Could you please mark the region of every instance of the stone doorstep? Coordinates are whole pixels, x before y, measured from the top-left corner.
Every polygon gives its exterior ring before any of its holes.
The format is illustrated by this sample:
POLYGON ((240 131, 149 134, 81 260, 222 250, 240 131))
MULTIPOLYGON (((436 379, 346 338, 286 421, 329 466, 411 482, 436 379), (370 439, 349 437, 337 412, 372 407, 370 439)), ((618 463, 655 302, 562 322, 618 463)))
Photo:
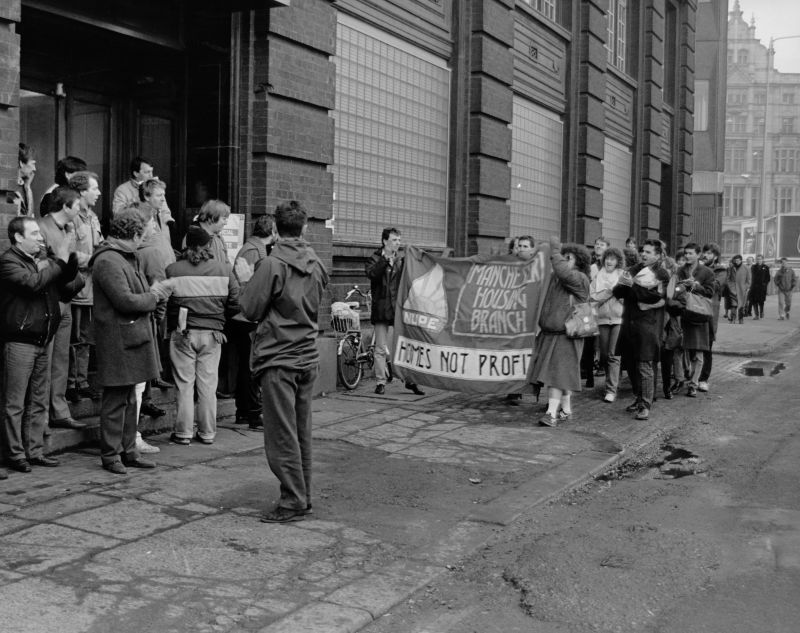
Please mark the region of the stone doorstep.
MULTIPOLYGON (((69 429, 51 429, 51 434, 45 438, 44 453, 49 454, 61 452, 82 446, 99 444, 99 418, 100 400, 95 401, 84 399, 80 403, 70 404, 73 417, 89 425, 84 429, 77 430, 69 429)), ((167 411, 166 415, 156 418, 145 416, 140 417, 139 430, 144 436, 167 432, 173 430, 176 413, 176 406, 174 394, 174 389, 165 390, 153 389, 154 403, 167 411)), ((235 416, 235 399, 218 399, 217 416, 218 421, 225 421, 232 420, 235 416)))

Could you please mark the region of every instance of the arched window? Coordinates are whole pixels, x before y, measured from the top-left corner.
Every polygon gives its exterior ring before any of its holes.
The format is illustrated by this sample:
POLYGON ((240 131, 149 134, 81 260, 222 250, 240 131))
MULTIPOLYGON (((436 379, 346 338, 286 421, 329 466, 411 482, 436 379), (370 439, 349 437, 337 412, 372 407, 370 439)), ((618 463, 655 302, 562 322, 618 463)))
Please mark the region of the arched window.
POLYGON ((741 65, 746 65, 749 60, 749 55, 748 50, 744 49, 739 49, 737 56, 737 63, 741 65))
POLYGON ((740 235, 738 232, 729 230, 722 233, 722 242, 721 247, 723 256, 730 256, 739 253, 740 235))

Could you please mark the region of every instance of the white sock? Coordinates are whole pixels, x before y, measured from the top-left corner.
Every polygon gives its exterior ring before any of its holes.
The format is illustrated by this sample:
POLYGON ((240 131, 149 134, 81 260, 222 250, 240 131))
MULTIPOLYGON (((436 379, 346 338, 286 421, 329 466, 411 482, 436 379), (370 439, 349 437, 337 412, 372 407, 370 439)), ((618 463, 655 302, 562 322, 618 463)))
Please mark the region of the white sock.
POLYGON ((565 414, 570 415, 571 413, 571 394, 564 394, 560 399, 560 406, 562 410, 565 414))
POLYGON ((553 398, 548 398, 548 405, 547 414, 552 417, 556 417, 559 405, 561 399, 557 397, 553 398))

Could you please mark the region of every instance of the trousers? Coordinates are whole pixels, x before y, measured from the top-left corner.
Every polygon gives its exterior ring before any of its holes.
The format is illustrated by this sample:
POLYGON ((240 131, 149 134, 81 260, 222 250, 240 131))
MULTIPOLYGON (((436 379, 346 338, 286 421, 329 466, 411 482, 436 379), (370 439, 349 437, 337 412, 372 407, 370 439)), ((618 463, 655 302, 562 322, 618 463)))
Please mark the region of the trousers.
POLYGON ((136 436, 138 417, 138 413, 136 393, 136 384, 118 386, 104 386, 102 394, 100 417, 100 433, 101 459, 103 464, 107 464, 121 460, 122 454, 129 460, 139 460, 139 454, 136 448, 136 436))
POLYGON ((281 367, 267 368, 260 376, 262 393, 270 396, 263 398, 264 435, 265 449, 268 466, 280 483, 280 494, 279 507, 303 511, 310 502, 312 471, 312 444, 311 411, 313 386, 318 373, 318 364, 308 369, 298 370, 281 367))
POLYGON ((71 335, 72 331, 72 312, 70 304, 61 303, 61 320, 52 343, 52 354, 50 376, 50 419, 57 420, 71 417, 71 412, 65 395, 69 380, 71 335))
POLYGON ((29 458, 41 457, 44 440, 44 433, 48 417, 48 403, 50 391, 51 357, 53 344, 52 340, 47 346, 42 347, 26 343, 8 342, 3 345, 3 361, 2 384, 3 389, 2 428, 3 451, 7 461, 19 461, 29 458))
POLYGON ((198 434, 202 439, 214 439, 216 431, 218 369, 221 355, 221 332, 195 329, 184 332, 173 331, 170 341, 170 356, 175 384, 178 392, 175 436, 182 438, 192 438, 195 421, 198 434), (197 403, 194 399, 196 391, 197 403))

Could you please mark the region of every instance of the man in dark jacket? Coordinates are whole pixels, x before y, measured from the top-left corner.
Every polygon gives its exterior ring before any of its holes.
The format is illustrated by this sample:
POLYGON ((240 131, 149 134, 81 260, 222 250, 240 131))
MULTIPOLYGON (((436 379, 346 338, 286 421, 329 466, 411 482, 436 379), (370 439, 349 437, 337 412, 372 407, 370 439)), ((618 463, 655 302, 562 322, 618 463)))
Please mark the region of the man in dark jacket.
POLYGON ((640 248, 640 262, 629 269, 612 291, 615 297, 625 301, 617 354, 622 356, 623 362, 631 382, 637 400, 625 410, 636 413, 636 420, 648 420, 652 405, 655 387, 654 376, 654 363, 659 357, 664 324, 664 308, 668 275, 660 264, 663 248, 659 240, 647 239, 640 248))
MULTIPOLYGON (((390 329, 394 323, 397 296, 404 263, 403 258, 399 253, 401 239, 399 230, 393 228, 385 228, 382 233, 382 246, 373 253, 365 265, 366 276, 370 279, 372 301, 371 312, 371 321, 374 327, 375 335, 374 364, 377 385, 375 389, 375 394, 384 394, 388 376, 387 371, 386 356, 389 352, 387 343, 390 329)), ((425 395, 416 384, 406 381, 405 386, 417 395, 425 395)))
POLYGON ((759 254, 756 257, 756 262, 752 265, 751 270, 750 302, 754 312, 754 320, 763 319, 763 310, 769 284, 771 280, 771 275, 769 266, 764 263, 763 255, 759 254))
POLYGON ((60 324, 61 314, 59 299, 69 299, 82 285, 82 279, 78 274, 78 261, 74 253, 69 253, 69 243, 65 240, 53 246, 54 257, 49 258, 42 253, 43 239, 37 222, 27 217, 16 217, 9 222, 8 235, 12 245, 0 258, 0 333, 3 343, 3 390, 5 394, 2 427, 3 450, 7 463, 13 470, 30 473, 31 465, 58 466, 58 460, 44 456, 42 452, 44 430, 47 424, 50 387, 50 362, 53 338, 60 324), (30 399, 26 411, 26 393, 30 399), (27 433, 23 433, 23 426, 27 426, 27 433))
POLYGON ((252 347, 251 370, 261 381, 262 392, 270 396, 263 399, 264 434, 268 465, 280 483, 280 500, 275 508, 262 517, 263 522, 278 523, 303 520, 311 508, 311 472, 312 468, 311 405, 313 385, 317 376, 319 356, 316 344, 320 303, 329 279, 327 272, 313 250, 302 237, 307 227, 307 213, 300 203, 293 201, 279 204, 275 212, 275 228, 278 239, 269 257, 262 260, 254 275, 244 259, 237 260, 236 273, 240 281, 247 284, 240 296, 240 307, 245 318, 258 323, 252 347))
POLYGON ((90 262, 94 281, 94 315, 96 330, 97 375, 103 389, 100 417, 101 458, 103 467, 114 474, 126 474, 126 466, 140 468, 153 468, 156 464, 141 458, 136 446, 137 410, 135 385, 158 377, 159 365, 153 316, 158 301, 140 270, 136 254, 144 238, 145 222, 137 209, 122 210, 111 220, 109 239, 96 250, 90 262))
MULTIPOLYGON (((687 397, 696 397, 704 360, 704 352, 711 350, 712 337, 709 320, 695 317, 688 313, 684 312, 681 322, 683 331, 683 345, 690 368, 689 384, 687 390, 687 397)), ((685 307, 688 293, 692 293, 712 299, 715 291, 715 284, 714 273, 699 261, 701 253, 700 246, 695 243, 690 243, 683 247, 687 263, 678 272, 678 284, 676 290, 676 298, 685 307)))
POLYGON ((713 363, 712 347, 716 337, 719 319, 720 306, 727 281, 727 268, 719 262, 721 251, 718 244, 712 242, 703 245, 702 264, 714 274, 714 292, 712 296, 712 316, 709 330, 710 340, 709 349, 703 351, 703 366, 699 377, 698 392, 709 392, 709 384, 713 363))

